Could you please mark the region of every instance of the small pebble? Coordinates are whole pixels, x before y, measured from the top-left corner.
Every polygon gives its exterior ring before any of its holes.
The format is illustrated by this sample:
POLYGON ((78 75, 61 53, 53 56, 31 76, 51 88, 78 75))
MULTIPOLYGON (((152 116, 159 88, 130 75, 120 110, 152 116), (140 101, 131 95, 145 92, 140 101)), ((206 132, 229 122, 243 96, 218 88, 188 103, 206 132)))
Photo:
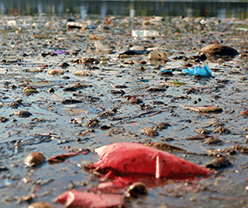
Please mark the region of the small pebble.
POLYGON ((36 202, 34 203, 29 205, 28 208, 56 208, 54 206, 46 202, 36 202))
POLYGON ((135 182, 137 183, 132 183, 134 184, 130 185, 126 192, 127 197, 132 197, 137 198, 142 195, 147 195, 148 191, 145 184, 140 182, 135 182))
POLYGON ((32 167, 38 165, 40 165, 45 162, 45 158, 43 154, 38 152, 33 152, 31 153, 26 157, 24 161, 25 163, 28 167, 32 167))

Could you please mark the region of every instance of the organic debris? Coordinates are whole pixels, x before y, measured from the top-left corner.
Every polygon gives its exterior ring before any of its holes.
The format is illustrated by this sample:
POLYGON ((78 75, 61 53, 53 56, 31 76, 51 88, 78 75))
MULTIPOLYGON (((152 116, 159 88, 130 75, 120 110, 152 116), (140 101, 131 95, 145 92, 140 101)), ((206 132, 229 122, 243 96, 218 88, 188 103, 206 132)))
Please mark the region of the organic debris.
POLYGON ((181 105, 179 105, 185 108, 186 109, 192 110, 197 112, 204 113, 220 113, 222 112, 222 108, 218 107, 207 106, 193 107, 194 106, 190 107, 181 105))

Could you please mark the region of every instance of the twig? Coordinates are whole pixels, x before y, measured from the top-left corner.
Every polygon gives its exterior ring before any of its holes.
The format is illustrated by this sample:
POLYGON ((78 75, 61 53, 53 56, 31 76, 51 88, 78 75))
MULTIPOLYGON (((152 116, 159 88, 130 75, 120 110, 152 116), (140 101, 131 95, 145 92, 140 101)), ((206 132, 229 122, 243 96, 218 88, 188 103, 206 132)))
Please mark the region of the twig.
POLYGON ((151 117, 158 114, 162 113, 164 111, 157 111, 159 112, 155 112, 154 114, 147 116, 150 117, 151 117))
POLYGON ((54 93, 52 91, 51 93, 52 95, 58 98, 62 101, 64 99, 54 93))

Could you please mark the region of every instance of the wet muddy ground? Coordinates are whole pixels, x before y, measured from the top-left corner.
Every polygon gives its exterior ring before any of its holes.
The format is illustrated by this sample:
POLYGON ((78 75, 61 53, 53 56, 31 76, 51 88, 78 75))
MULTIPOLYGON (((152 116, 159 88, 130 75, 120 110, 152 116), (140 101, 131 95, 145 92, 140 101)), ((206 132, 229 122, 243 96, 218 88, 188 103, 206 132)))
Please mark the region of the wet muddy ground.
MULTIPOLYGON (((213 177, 188 183, 176 183, 170 180, 154 189, 149 189, 147 197, 131 201, 129 207, 248 207, 248 161, 248 133, 247 116, 239 114, 248 109, 248 48, 247 35, 248 21, 235 19, 169 18, 162 19, 136 18, 132 21, 125 17, 112 17, 105 21, 98 16, 90 16, 87 22, 75 19, 80 22, 79 29, 67 28, 67 18, 55 17, 12 17, 2 16, 0 22, 1 32, 0 75, 1 95, 0 186, 0 207, 27 207, 30 202, 43 201, 51 203, 55 197, 69 189, 89 188, 100 183, 84 170, 83 165, 97 161, 98 157, 93 151, 96 147, 117 142, 162 142, 186 150, 183 152, 171 151, 176 155, 203 166, 217 157, 225 157, 230 163, 220 162, 221 167, 213 177), (92 151, 87 154, 82 154, 66 159, 63 163, 51 164, 47 162, 37 167, 27 168, 24 162, 25 157, 32 152, 41 152, 47 159, 53 156, 79 150, 92 151), (206 60, 199 59, 198 54, 199 50, 208 45, 217 43, 227 45, 238 50, 239 55, 231 59, 220 57, 210 57, 206 60), (201 78, 183 74, 182 69, 197 66, 208 65, 212 72, 212 78, 201 78), (162 58, 151 63, 148 59, 149 51, 155 47, 164 51, 167 57, 166 61, 162 58), (199 113, 186 107, 208 106, 220 107, 223 111, 214 113, 199 113), (152 37, 142 37, 142 30, 152 31, 152 37), (132 27, 139 31, 138 36, 131 37, 132 27), (171 73, 162 73, 163 68, 171 73)), ((63 207, 56 203, 54 207, 63 207)))

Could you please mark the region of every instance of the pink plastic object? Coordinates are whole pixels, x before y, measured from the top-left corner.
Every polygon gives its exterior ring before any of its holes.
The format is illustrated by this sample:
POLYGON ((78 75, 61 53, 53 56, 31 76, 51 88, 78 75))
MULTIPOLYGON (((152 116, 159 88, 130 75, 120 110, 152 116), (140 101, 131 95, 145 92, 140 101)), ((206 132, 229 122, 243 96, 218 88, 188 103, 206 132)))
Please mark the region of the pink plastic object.
POLYGON ((74 190, 70 190, 70 191, 65 192, 57 197, 54 201, 56 203, 60 203, 64 206, 68 208, 84 207, 87 208, 101 208, 112 207, 122 205, 124 204, 124 196, 122 195, 108 194, 98 194, 83 192, 78 191, 74 190))
POLYGON ((200 176, 206 176, 211 175, 211 171, 166 152, 150 147, 137 143, 116 143, 104 146, 99 148, 95 150, 99 155, 100 157, 99 161, 85 166, 86 169, 95 169, 99 172, 106 170, 113 170, 122 174, 128 174, 132 173, 137 174, 145 174, 154 176, 157 178, 190 178, 200 176))

